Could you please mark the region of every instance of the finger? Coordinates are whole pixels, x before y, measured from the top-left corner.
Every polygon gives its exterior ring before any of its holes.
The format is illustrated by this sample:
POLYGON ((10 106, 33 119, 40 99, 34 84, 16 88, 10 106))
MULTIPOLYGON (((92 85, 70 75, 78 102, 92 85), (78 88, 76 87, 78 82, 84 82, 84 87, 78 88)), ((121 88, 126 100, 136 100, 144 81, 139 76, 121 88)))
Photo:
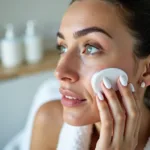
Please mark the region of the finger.
POLYGON ((106 84, 109 84, 106 82, 110 82, 108 78, 104 78, 104 82, 101 85, 103 91, 105 95, 108 100, 108 103, 110 107, 113 117, 114 123, 114 133, 112 143, 121 143, 123 139, 124 130, 125 122, 125 115, 121 105, 119 101, 115 91, 111 88, 108 89, 106 84))
POLYGON ((137 119, 135 123, 134 122, 135 130, 134 135, 135 141, 139 142, 138 141, 138 136, 141 124, 141 119, 140 106, 141 106, 140 103, 139 99, 137 98, 137 94, 135 90, 134 85, 131 83, 129 83, 130 90, 132 91, 133 98, 135 102, 135 104, 137 108, 137 114, 136 112, 137 116, 137 119))
POLYGON ((136 127, 134 135, 136 141, 137 140, 138 142, 138 137, 141 124, 141 113, 140 109, 141 111, 140 106, 140 102, 138 98, 137 97, 136 93, 133 93, 133 96, 137 105, 138 117, 137 118, 136 127))
POLYGON ((113 123, 112 118, 110 114, 110 110, 109 109, 106 101, 105 100, 101 100, 97 97, 99 96, 96 96, 96 99, 99 112, 101 121, 100 140, 99 138, 98 145, 104 145, 100 148, 105 148, 109 146, 111 142, 113 129, 113 123))
MULTIPOLYGON (((134 136, 133 142, 134 144, 133 147, 134 145, 133 149, 135 149, 138 144, 139 138, 139 132, 141 125, 141 119, 140 106, 140 102, 137 98, 137 96, 135 92, 133 92, 133 96, 137 107, 138 112, 137 113, 137 121, 135 123, 135 130, 134 135, 133 138, 134 136)), ((131 87, 133 86, 132 84, 131 87)))
POLYGON ((135 124, 137 121, 137 108, 135 100, 132 92, 131 89, 130 85, 127 84, 126 86, 122 84, 122 80, 126 80, 125 79, 121 79, 121 76, 120 79, 118 81, 118 85, 120 92, 122 96, 122 100, 125 107, 126 113, 127 114, 126 121, 125 136, 125 140, 131 140, 129 139, 133 138, 135 131, 136 124, 135 124))

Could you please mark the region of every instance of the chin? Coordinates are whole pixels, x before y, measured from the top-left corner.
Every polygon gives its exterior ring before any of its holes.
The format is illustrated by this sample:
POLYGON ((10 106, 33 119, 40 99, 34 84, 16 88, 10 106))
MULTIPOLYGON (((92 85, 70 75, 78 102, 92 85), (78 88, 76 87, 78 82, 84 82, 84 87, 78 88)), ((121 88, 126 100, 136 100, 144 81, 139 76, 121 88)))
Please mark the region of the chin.
POLYGON ((93 116, 95 117, 93 117, 89 115, 90 116, 86 115, 77 115, 70 113, 69 114, 64 112, 63 115, 63 119, 65 123, 66 121, 66 123, 71 125, 74 126, 83 126, 92 124, 96 124, 95 123, 100 121, 99 117, 93 116))

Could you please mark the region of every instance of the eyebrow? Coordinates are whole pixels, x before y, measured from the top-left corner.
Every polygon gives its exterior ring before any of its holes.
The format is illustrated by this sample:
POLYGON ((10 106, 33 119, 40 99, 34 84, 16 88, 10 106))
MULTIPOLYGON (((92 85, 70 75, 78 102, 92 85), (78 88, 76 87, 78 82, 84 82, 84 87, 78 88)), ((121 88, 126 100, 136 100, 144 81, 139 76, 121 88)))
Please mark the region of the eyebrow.
MULTIPOLYGON (((76 40, 78 38, 86 35, 94 32, 100 32, 104 34, 110 38, 112 39, 112 36, 107 32, 103 29, 98 27, 88 27, 90 28, 83 29, 79 31, 76 31, 73 35, 76 40)), ((57 33, 57 37, 64 39, 65 39, 64 35, 62 33, 58 32, 57 33)))

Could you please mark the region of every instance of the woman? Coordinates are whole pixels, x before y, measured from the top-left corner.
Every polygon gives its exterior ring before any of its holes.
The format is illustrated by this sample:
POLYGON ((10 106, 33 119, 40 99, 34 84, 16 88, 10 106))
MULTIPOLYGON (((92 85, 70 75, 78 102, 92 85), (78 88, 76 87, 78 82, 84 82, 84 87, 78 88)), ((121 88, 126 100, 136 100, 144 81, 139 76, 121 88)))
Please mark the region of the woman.
POLYGON ((60 130, 64 121, 73 126, 81 126, 91 124, 93 124, 93 133, 91 139, 91 149, 100 150, 143 150, 150 136, 150 103, 149 90, 148 86, 150 85, 150 60, 149 56, 150 52, 150 0, 74 0, 66 12, 62 20, 59 31, 57 35, 58 48, 61 54, 55 74, 60 83, 60 91, 62 95, 61 105, 59 101, 48 103, 41 107, 36 116, 34 125, 31 148, 33 150, 43 150, 56 149, 60 130), (91 78, 94 73, 106 68, 119 68, 123 70, 128 74, 129 80, 119 76, 118 83, 119 91, 114 91, 108 78, 104 78, 102 83, 100 83, 104 93, 98 97, 93 91, 90 82, 91 78))

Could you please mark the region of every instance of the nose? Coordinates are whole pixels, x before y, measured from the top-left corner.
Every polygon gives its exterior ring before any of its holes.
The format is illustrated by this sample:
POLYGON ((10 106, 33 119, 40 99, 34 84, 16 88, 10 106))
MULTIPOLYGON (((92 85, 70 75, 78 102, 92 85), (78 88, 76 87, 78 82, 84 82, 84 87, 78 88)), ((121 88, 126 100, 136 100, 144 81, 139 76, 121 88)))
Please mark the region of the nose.
POLYGON ((73 83, 79 80, 79 67, 77 59, 73 56, 61 56, 64 57, 60 59, 57 66, 55 71, 55 75, 58 80, 68 82, 73 83))

